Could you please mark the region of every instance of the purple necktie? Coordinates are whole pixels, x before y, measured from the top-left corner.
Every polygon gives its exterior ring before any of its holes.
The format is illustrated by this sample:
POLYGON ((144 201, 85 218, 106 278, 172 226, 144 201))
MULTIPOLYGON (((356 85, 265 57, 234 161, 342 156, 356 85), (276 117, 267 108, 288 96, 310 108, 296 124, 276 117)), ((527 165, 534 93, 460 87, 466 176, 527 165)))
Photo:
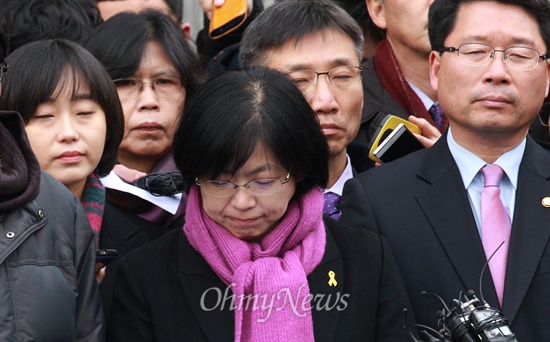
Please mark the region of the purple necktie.
POLYGON ((428 111, 432 118, 435 124, 438 129, 441 129, 444 115, 442 110, 440 107, 438 102, 435 102, 430 108, 428 111))
POLYGON ((328 192, 324 194, 324 201, 325 201, 324 205, 323 214, 336 220, 340 217, 341 212, 340 211, 340 196, 336 194, 331 192, 328 192))
POLYGON ((511 221, 500 198, 500 193, 499 184, 505 172, 497 165, 488 165, 481 169, 481 172, 484 176, 484 188, 482 192, 481 212, 482 238, 482 242, 487 260, 495 252, 501 243, 505 242, 489 261, 489 266, 500 305, 502 306, 508 251, 511 228, 511 221))

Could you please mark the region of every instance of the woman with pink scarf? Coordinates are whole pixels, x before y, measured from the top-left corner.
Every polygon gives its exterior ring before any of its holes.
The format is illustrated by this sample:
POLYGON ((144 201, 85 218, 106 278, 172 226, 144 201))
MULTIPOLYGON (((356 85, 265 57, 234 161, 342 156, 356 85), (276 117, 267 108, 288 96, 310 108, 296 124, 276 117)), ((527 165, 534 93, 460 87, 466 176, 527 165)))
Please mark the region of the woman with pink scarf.
POLYGON ((294 83, 277 71, 259 67, 243 71, 229 72, 209 81, 186 104, 173 144, 175 161, 185 180, 188 199, 184 226, 135 251, 120 261, 107 337, 111 341, 406 341, 408 332, 403 329, 403 309, 409 307, 407 295, 386 242, 374 233, 343 225, 322 215, 324 202, 322 191, 328 177, 328 148, 315 114, 294 83))

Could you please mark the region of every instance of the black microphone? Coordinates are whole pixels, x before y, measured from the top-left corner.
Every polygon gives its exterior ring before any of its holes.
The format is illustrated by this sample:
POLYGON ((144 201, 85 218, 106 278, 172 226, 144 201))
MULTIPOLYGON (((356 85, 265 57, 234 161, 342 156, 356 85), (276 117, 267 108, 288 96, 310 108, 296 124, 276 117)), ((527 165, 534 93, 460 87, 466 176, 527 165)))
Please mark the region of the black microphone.
POLYGON ((133 182, 133 185, 140 188, 150 192, 153 196, 173 196, 178 193, 180 193, 184 190, 185 186, 182 176, 177 172, 165 172, 163 173, 152 173, 140 178, 133 182))
MULTIPOLYGON (((474 290, 469 290, 466 294, 460 293, 457 299, 453 300, 454 305, 450 310, 441 297, 434 293, 430 293, 425 291, 421 294, 435 295, 442 302, 444 309, 436 314, 442 327, 440 328, 445 339, 435 339, 432 341, 453 342, 518 342, 508 325, 508 321, 498 309, 493 308, 485 301, 482 291, 482 281, 483 275, 493 255, 500 249, 504 243, 503 241, 488 259, 481 272, 479 280, 479 287, 481 300, 476 297, 474 290)), ((425 330, 421 332, 427 334, 425 330)), ((413 338, 413 342, 418 341, 413 338)))

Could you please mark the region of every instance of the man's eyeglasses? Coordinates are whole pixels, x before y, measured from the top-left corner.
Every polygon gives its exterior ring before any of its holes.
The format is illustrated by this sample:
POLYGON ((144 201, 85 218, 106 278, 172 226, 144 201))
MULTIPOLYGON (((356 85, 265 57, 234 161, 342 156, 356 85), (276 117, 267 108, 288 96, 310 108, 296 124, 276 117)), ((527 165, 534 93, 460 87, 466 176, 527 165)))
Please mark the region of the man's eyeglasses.
POLYGON ((135 78, 131 78, 117 79, 113 81, 121 98, 130 98, 137 97, 138 94, 143 91, 143 87, 148 84, 150 84, 157 95, 168 97, 173 96, 174 92, 182 90, 184 86, 183 78, 179 76, 163 76, 152 79, 152 82, 146 82, 143 80, 135 78))
POLYGON ((200 181, 195 178, 195 183, 202 188, 203 191, 209 195, 215 197, 226 197, 232 195, 238 187, 244 187, 254 194, 260 196, 266 196, 275 194, 282 190, 282 186, 288 182, 291 176, 290 171, 283 180, 275 178, 256 179, 242 185, 235 184, 229 181, 214 180, 200 181))
POLYGON ((356 66, 340 66, 325 72, 318 72, 310 70, 303 70, 293 71, 285 74, 289 77, 301 88, 304 93, 312 93, 318 83, 319 75, 326 75, 328 82, 334 89, 345 90, 354 85, 358 84, 361 77, 362 67, 356 66))
POLYGON ((490 62, 494 60, 496 52, 503 52, 503 62, 512 68, 520 70, 530 70, 535 68, 538 64, 540 60, 546 60, 550 57, 547 55, 542 55, 536 50, 528 47, 518 46, 509 47, 503 50, 496 50, 492 47, 488 45, 480 43, 466 43, 461 45, 457 48, 453 47, 446 47, 438 51, 439 53, 450 52, 456 52, 460 61, 465 64, 473 66, 481 66, 489 64, 490 62))

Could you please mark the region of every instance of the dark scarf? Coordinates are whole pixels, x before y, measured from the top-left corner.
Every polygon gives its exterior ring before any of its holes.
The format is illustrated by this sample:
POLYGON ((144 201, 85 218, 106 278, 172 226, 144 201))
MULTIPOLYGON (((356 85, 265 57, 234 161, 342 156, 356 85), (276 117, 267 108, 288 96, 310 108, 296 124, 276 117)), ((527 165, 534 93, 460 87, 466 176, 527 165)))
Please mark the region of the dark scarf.
MULTIPOLYGON (((406 112, 417 117, 426 119, 432 125, 437 127, 434 121, 429 113, 426 109, 422 101, 410 86, 405 78, 402 74, 395 56, 391 47, 388 41, 385 39, 377 44, 374 56, 374 69, 383 87, 400 106, 406 110, 406 112)), ((443 116, 442 125, 439 132, 443 132, 448 126, 447 118, 443 116)))
POLYGON ((19 207, 33 200, 39 194, 40 170, 39 164, 32 151, 25 132, 24 124, 20 115, 15 112, 0 111, 0 212, 10 211, 19 207))

